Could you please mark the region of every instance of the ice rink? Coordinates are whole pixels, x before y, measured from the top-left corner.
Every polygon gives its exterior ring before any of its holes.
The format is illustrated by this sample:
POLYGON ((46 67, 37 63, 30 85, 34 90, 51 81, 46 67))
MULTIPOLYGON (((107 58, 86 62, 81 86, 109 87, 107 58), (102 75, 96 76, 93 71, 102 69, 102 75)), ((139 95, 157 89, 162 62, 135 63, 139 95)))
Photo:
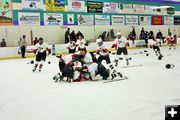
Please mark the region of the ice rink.
MULTIPOLYGON (((134 54, 146 49, 132 50, 129 53, 132 58, 129 65, 138 65, 142 64, 143 66, 124 68, 120 67, 125 66, 126 62, 122 60, 117 69, 130 79, 108 83, 103 83, 103 81, 94 82, 90 81, 70 83, 54 83, 52 78, 58 71, 58 59, 54 56, 47 57, 47 61, 44 66, 41 73, 38 72, 32 73, 33 65, 27 63, 34 58, 10 60, 4 60, 0 61, 1 70, 0 71, 0 120, 164 120, 165 116, 165 105, 173 105, 180 104, 180 48, 169 50, 168 47, 161 48, 164 59, 159 60, 152 49, 148 49, 149 55, 141 54, 134 54), (166 69, 165 64, 173 64, 176 66, 172 69, 166 69), (46 63, 51 60, 51 64, 46 63)), ((115 57, 112 54, 112 59, 115 57)))

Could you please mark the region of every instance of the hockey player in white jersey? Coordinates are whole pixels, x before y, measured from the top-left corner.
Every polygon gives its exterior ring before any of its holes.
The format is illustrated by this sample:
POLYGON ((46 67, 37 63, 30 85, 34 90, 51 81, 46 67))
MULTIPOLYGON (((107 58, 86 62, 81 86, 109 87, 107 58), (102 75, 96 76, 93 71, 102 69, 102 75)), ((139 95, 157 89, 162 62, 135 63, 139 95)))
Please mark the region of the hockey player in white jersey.
MULTIPOLYGON (((88 71, 91 75, 95 73, 95 71, 98 75, 99 73, 101 77, 102 75, 103 80, 105 80, 109 78, 111 74, 111 76, 112 78, 110 79, 113 79, 118 76, 122 77, 122 74, 119 72, 114 71, 112 72, 110 71, 106 68, 97 60, 94 59, 97 59, 93 57, 93 54, 90 54, 90 53, 85 50, 87 49, 81 49, 80 53, 81 59, 81 63, 82 61, 83 66, 87 66, 88 70, 88 71)), ((97 75, 94 75, 90 77, 92 77, 92 79, 97 75)), ((112 70, 114 70, 113 68, 112 70)))
POLYGON ((154 52, 155 50, 156 56, 158 56, 163 57, 161 53, 160 49, 159 45, 160 47, 160 39, 155 39, 155 36, 150 43, 150 48, 153 48, 154 52))
POLYGON ((76 55, 74 54, 70 54, 65 56, 59 55, 61 56, 55 56, 59 58, 59 68, 60 72, 52 78, 54 79, 52 80, 56 80, 54 81, 56 82, 64 80, 64 77, 67 77, 67 80, 65 81, 72 82, 74 78, 74 70, 75 66, 77 66, 77 63, 78 63, 78 67, 82 66, 81 65, 81 63, 76 61, 78 60, 77 59, 76 55), (75 62, 76 64, 74 64, 75 62))
POLYGON ((114 67, 112 63, 111 65, 111 61, 109 56, 109 52, 110 52, 106 44, 106 43, 103 42, 102 39, 97 39, 96 42, 98 45, 98 51, 97 52, 99 53, 98 62, 101 63, 103 59, 104 60, 105 60, 110 69, 111 74, 112 73, 116 73, 115 67, 114 67))
POLYGON ((110 64, 111 62, 109 56, 109 50, 107 46, 102 40, 103 39, 97 39, 96 42, 98 45, 98 51, 97 51, 99 55, 98 60, 101 64, 102 60, 105 60, 107 64, 110 64))
POLYGON ((174 35, 170 32, 167 38, 167 42, 169 46, 169 50, 171 50, 172 45, 173 46, 175 50, 176 48, 175 44, 176 46, 176 35, 174 35))
POLYGON ((43 62, 44 63, 46 59, 47 51, 50 55, 50 49, 48 49, 48 44, 43 42, 43 38, 39 38, 39 44, 38 42, 35 46, 34 52, 36 55, 36 62, 34 66, 33 72, 35 72, 39 64, 39 71, 40 73, 43 66, 43 62))
POLYGON ((78 37, 78 38, 76 42, 77 49, 76 50, 76 51, 80 51, 80 49, 85 48, 86 48, 86 44, 85 46, 86 42, 85 40, 81 35, 79 36, 78 37))
POLYGON ((127 46, 129 46, 129 43, 125 37, 124 38, 120 32, 118 32, 117 35, 116 39, 115 39, 113 44, 112 47, 115 47, 116 51, 117 50, 115 62, 117 64, 115 66, 119 65, 118 64, 119 58, 120 60, 120 55, 123 53, 125 57, 127 65, 129 65, 129 60, 128 55, 127 46))
POLYGON ((69 54, 77 52, 76 51, 76 43, 72 40, 70 40, 68 44, 67 42, 66 48, 68 49, 69 53, 69 54))

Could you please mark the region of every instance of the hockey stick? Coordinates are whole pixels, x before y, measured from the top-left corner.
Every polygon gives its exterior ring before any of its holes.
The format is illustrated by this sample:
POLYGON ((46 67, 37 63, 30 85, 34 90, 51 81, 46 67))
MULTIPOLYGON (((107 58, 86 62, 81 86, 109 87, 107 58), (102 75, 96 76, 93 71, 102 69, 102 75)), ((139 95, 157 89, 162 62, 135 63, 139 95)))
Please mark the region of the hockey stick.
POLYGON ((139 65, 135 65, 127 66, 120 67, 120 68, 124 68, 135 67, 139 67, 144 65, 140 64, 139 65))
POLYGON ((124 78, 115 79, 111 80, 107 80, 102 83, 108 83, 113 82, 120 81, 128 79, 128 77, 124 76, 123 75, 124 78))

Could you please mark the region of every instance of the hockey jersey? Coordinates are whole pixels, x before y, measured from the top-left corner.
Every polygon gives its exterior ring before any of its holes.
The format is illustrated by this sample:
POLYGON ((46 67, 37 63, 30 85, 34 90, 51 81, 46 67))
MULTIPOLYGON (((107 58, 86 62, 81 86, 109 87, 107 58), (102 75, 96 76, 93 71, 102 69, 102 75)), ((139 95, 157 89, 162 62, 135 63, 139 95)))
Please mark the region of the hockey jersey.
POLYGON ((104 42, 101 46, 97 46, 99 47, 99 51, 100 55, 104 56, 105 55, 109 54, 109 51, 107 46, 104 42))
POLYGON ((76 48, 76 44, 73 40, 73 42, 69 42, 66 46, 67 49, 71 49, 72 50, 76 48))
POLYGON ((97 63, 93 63, 89 65, 87 65, 88 71, 89 72, 91 76, 95 76, 96 74, 97 71, 98 73, 98 64, 97 63))
POLYGON ((48 44, 47 43, 43 43, 41 44, 37 43, 35 46, 36 53, 40 52, 41 53, 42 53, 48 49, 48 44))
POLYGON ((85 43, 86 43, 85 39, 81 39, 83 40, 78 40, 77 39, 76 44, 78 47, 78 48, 82 49, 80 48, 85 48, 85 43))
POLYGON ((127 46, 129 44, 126 38, 122 36, 120 39, 118 38, 115 39, 113 45, 114 46, 116 46, 116 48, 123 48, 127 46))

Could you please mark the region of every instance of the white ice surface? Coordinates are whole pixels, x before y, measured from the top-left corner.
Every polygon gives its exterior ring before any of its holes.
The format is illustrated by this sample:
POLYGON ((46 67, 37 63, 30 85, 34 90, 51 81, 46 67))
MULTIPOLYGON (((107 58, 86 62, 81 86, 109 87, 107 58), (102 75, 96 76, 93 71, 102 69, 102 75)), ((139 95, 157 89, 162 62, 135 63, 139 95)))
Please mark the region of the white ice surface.
MULTIPOLYGON (((128 68, 120 68, 121 66, 125 66, 125 61, 120 62, 118 69, 126 76, 130 78, 127 80, 109 83, 97 82, 90 82, 90 81, 74 83, 53 83, 52 76, 58 72, 58 59, 52 56, 47 58, 47 61, 51 61, 51 64, 45 63, 41 73, 37 72, 32 74, 33 65, 27 64, 31 59, 6 60, 0 61, 0 120, 164 120, 165 114, 165 105, 180 104, 180 48, 169 51, 167 47, 161 48, 164 56, 163 60, 158 60, 153 51, 149 49, 150 55, 146 56, 145 54, 131 55, 132 59, 129 65, 137 65, 142 64, 144 66, 128 68), (172 69, 166 69, 165 65, 169 63, 176 66, 172 69)), ((130 53, 136 53, 144 49, 130 51, 130 53)), ((112 60, 115 56, 111 56, 112 60)))

